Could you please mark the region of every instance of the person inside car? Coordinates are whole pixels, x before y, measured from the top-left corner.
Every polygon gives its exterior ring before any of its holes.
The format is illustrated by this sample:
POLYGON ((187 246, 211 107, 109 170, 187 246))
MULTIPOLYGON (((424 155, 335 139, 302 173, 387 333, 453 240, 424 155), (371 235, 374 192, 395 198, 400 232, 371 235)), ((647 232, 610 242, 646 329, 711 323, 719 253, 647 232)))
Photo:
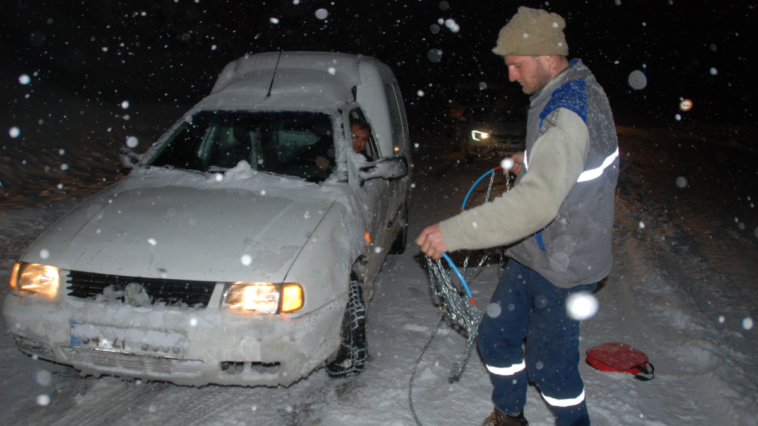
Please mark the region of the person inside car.
POLYGON ((370 125, 364 120, 357 120, 352 122, 351 127, 351 132, 354 152, 361 154, 368 160, 372 160, 366 150, 366 147, 369 141, 370 133, 370 125))
MULTIPOLYGON (((362 155, 366 160, 371 161, 371 158, 366 149, 369 141, 370 133, 370 127, 367 121, 359 119, 351 122, 351 133, 354 153, 355 152, 362 155)), ((317 166, 323 170, 329 169, 331 163, 328 159, 322 156, 318 156, 315 161, 317 166)))

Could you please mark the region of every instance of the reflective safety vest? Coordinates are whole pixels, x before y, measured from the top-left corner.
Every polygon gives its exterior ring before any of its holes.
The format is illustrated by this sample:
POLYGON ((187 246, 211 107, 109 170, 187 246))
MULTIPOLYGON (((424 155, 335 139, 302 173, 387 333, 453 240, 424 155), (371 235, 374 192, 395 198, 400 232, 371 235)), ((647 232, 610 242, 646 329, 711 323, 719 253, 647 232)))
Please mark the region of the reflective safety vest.
POLYGON ((509 248, 507 254, 520 263, 534 270, 558 287, 566 288, 597 282, 609 274, 612 264, 612 230, 615 208, 614 199, 619 170, 617 136, 609 103, 606 95, 589 70, 580 60, 573 60, 568 67, 557 76, 549 87, 532 96, 528 119, 524 169, 517 179, 517 185, 528 172, 528 154, 538 138, 548 130, 554 122, 552 114, 561 108, 571 110, 581 117, 587 126, 589 137, 589 147, 584 169, 576 183, 562 204, 555 219, 539 232, 509 248))

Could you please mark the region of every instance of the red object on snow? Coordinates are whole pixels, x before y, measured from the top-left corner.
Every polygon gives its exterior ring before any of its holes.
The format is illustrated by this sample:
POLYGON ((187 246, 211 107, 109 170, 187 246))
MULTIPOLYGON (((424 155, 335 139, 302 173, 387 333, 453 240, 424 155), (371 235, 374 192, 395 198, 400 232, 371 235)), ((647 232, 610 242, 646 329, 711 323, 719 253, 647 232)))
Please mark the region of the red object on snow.
POLYGON ((650 380, 654 378, 654 368, 644 353, 626 344, 615 342, 610 342, 587 350, 587 363, 600 371, 609 372, 618 372, 632 374, 639 380, 650 380))

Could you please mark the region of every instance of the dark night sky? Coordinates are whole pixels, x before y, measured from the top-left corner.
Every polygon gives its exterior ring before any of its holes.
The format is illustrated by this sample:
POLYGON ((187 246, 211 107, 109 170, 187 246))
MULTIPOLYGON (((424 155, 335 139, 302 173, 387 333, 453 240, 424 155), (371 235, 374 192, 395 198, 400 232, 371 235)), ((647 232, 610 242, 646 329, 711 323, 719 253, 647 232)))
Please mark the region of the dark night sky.
POLYGON ((36 73, 31 86, 38 91, 49 85, 103 102, 119 102, 124 99, 194 103, 209 93, 216 76, 226 63, 248 53, 278 50, 322 50, 365 54, 381 60, 394 68, 413 119, 425 120, 444 117, 443 109, 455 84, 473 81, 507 84, 507 72, 501 58, 491 53, 499 30, 522 4, 557 12, 566 19, 570 58, 579 57, 589 66, 608 93, 615 113, 674 123, 680 97, 693 99, 695 107, 682 119, 754 124, 750 104, 758 100, 756 80, 748 73, 755 46, 755 3, 671 0, 612 0, 573 2, 434 0, 333 1, 307 0, 240 1, 208 0, 155 0, 17 1, 7 0, 0 3, 0 55, 2 59, 0 89, 11 97, 19 97, 30 90, 18 84, 18 75, 36 73), (646 73, 649 84, 644 90, 632 90, 627 83, 628 74, 638 68, 646 73), (430 28, 440 18, 453 18, 461 29, 456 35, 444 26, 435 35, 430 28), (428 60, 429 49, 443 50, 441 62, 428 60), (327 9, 329 17, 321 21, 314 14, 319 7, 327 9))

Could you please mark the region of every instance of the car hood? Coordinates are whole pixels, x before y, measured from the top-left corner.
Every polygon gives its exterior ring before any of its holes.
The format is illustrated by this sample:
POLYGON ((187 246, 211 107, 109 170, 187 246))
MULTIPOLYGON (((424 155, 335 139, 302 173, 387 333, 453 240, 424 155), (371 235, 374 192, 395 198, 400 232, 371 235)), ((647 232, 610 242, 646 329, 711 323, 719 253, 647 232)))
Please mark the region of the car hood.
POLYGON ((334 201, 330 200, 297 200, 238 189, 204 189, 170 186, 155 188, 131 189, 100 196, 82 204, 44 234, 25 254, 23 261, 53 265, 65 269, 128 276, 216 281, 283 281, 292 263, 334 201))

